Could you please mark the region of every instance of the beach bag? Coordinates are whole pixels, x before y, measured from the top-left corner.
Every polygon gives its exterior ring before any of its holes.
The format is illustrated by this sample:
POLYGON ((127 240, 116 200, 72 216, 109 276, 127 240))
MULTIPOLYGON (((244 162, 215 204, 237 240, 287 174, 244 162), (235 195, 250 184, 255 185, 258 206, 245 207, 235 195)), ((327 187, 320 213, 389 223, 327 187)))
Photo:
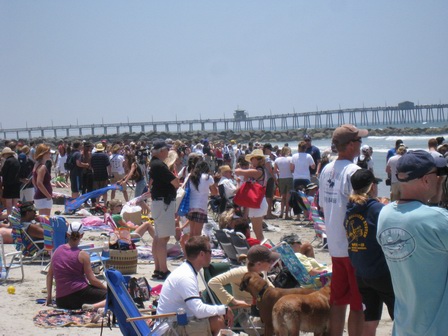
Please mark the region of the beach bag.
POLYGON ((190 181, 188 181, 186 182, 185 193, 178 207, 177 212, 179 216, 184 216, 189 212, 190 204, 190 181))
POLYGON ((64 164, 64 168, 69 171, 75 168, 74 156, 73 153, 70 153, 67 157, 67 159, 65 163, 64 164))
POLYGON ((187 183, 189 179, 189 175, 188 174, 182 186, 177 189, 176 198, 176 210, 177 212, 179 208, 181 203, 184 198, 186 193, 187 183))
POLYGON ((132 277, 129 281, 128 286, 128 290, 130 295, 136 304, 139 309, 144 309, 144 301, 149 301, 150 299, 151 287, 145 277, 136 278, 132 277))
POLYGON ((258 183, 247 181, 249 182, 244 182, 242 186, 238 190, 233 200, 235 204, 243 207, 259 209, 261 205, 262 201, 265 196, 265 188, 258 183))

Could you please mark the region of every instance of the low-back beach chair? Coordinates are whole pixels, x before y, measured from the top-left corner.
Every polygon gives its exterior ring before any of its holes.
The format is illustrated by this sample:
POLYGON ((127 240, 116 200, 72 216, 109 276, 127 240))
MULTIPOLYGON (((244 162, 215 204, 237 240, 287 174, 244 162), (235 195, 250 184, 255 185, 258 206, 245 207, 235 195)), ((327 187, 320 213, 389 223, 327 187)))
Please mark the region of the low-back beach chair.
POLYGON ((0 235, 0 283, 5 282, 8 278, 10 270, 20 268, 22 276, 20 277, 22 282, 24 278, 24 270, 21 251, 18 251, 7 253, 6 254, 4 250, 3 237, 4 236, 0 235))
POLYGON ((238 252, 236 251, 234 246, 232 242, 227 234, 224 230, 215 230, 214 232, 216 238, 218 242, 225 254, 227 258, 232 266, 241 266, 241 262, 238 259, 238 252))
POLYGON ((154 315, 142 316, 130 295, 127 288, 125 279, 121 273, 113 268, 105 271, 105 276, 107 284, 107 295, 105 313, 109 310, 115 315, 121 332, 125 336, 148 336, 163 335, 166 331, 171 330, 174 334, 178 334, 171 327, 168 318, 172 318, 177 315, 174 313, 159 315, 154 315), (158 319, 159 321, 154 328, 150 328, 144 319, 158 319))
POLYGON ((320 215, 316 206, 312 205, 309 201, 305 193, 299 190, 298 192, 303 202, 308 213, 309 219, 312 223, 315 231, 315 236, 311 244, 318 239, 321 239, 320 249, 325 249, 327 246, 326 232, 326 228, 325 223, 323 219, 320 215))
MULTIPOLYGON (((44 247, 44 240, 34 240, 26 231, 24 226, 21 222, 21 218, 18 208, 13 207, 12 211, 8 218, 12 228, 12 237, 17 251, 21 251, 24 257, 30 257, 32 261, 33 261, 40 257, 42 258, 41 262, 43 266, 43 259, 45 251, 44 247)), ((39 218, 42 222, 48 222, 43 218, 39 218)))
POLYGON ((331 278, 332 273, 330 272, 314 276, 309 275, 306 269, 297 257, 294 251, 290 245, 285 242, 282 242, 272 248, 272 250, 279 253, 281 257, 281 261, 299 283, 301 287, 310 287, 318 289, 324 286, 328 283, 331 278))
MULTIPOLYGON (((44 231, 44 248, 51 256, 54 251, 61 245, 65 244, 67 241, 67 235, 66 237, 67 229, 67 223, 65 218, 61 216, 54 216, 49 218, 49 223, 41 223, 44 231)), ((46 266, 41 270, 42 274, 47 272, 51 262, 51 259, 46 266)))

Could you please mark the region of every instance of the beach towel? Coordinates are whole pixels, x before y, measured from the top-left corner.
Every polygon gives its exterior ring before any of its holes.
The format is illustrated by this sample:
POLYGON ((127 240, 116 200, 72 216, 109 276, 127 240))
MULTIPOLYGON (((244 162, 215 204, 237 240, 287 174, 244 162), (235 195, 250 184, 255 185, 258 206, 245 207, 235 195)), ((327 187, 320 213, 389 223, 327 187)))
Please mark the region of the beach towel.
POLYGON ((92 323, 92 319, 98 314, 95 312, 87 312, 80 309, 78 310, 51 309, 49 310, 40 310, 37 314, 33 319, 35 325, 39 327, 45 328, 66 327, 88 327, 92 328, 97 327, 101 327, 101 317, 96 323, 92 323))

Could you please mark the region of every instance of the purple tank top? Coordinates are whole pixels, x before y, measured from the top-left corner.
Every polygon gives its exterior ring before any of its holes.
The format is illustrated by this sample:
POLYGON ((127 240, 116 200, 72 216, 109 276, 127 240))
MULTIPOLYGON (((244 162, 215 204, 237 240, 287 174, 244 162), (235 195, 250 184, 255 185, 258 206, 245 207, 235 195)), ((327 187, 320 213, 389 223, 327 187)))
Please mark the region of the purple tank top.
MULTIPOLYGON (((52 194, 51 178, 50 174, 46 168, 43 183, 44 186, 49 193, 52 194)), ((46 197, 36 185, 35 188, 35 192, 34 199, 45 199, 46 197)), ((38 168, 34 170, 33 175, 34 178, 37 182, 37 170, 41 167, 39 166, 38 168)))
POLYGON ((83 264, 79 262, 78 257, 81 250, 78 248, 71 248, 66 245, 62 245, 57 248, 52 257, 52 264, 54 277, 56 284, 56 298, 60 298, 76 292, 87 287, 88 283, 84 274, 83 264))

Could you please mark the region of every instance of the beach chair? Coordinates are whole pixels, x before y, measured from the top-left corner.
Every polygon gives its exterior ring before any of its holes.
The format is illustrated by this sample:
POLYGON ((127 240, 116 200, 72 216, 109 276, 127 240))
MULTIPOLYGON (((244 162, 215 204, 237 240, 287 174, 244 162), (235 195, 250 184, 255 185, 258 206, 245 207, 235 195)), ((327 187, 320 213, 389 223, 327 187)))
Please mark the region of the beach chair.
POLYGON ((285 242, 282 242, 272 248, 273 251, 278 252, 281 256, 281 260, 284 265, 290 272, 298 282, 301 287, 309 287, 317 289, 321 288, 327 284, 331 278, 331 272, 325 273, 315 276, 311 276, 295 254, 295 253, 291 246, 285 242))
POLYGON ((321 240, 320 249, 324 249, 327 247, 326 230, 325 223, 323 219, 320 215, 316 206, 313 206, 309 201, 305 193, 298 191, 299 194, 304 204, 309 216, 309 220, 312 222, 315 233, 315 237, 311 243, 319 239, 321 240))
POLYGON ((230 239, 231 243, 232 243, 234 248, 237 253, 237 256, 242 255, 242 254, 247 255, 248 251, 250 247, 247 241, 245 236, 242 233, 238 232, 226 232, 230 239))
MULTIPOLYGON (((57 247, 66 243, 67 239, 66 232, 67 234, 67 223, 65 218, 61 216, 55 216, 50 218, 48 223, 41 223, 44 231, 44 248, 50 257, 57 247)), ((46 273, 51 263, 51 259, 46 266, 42 269, 41 273, 46 273)))
POLYGON ((224 230, 215 230, 214 232, 216 238, 218 242, 225 254, 231 265, 235 267, 236 266, 241 266, 242 264, 238 259, 238 252, 236 251, 234 246, 232 242, 227 234, 224 230))
POLYGON ((112 312, 117 320, 121 333, 125 336, 151 336, 162 335, 170 329, 175 335, 177 335, 176 331, 172 328, 169 318, 173 318, 177 313, 173 313, 160 315, 154 315, 142 316, 141 312, 138 309, 128 291, 125 279, 119 271, 112 269, 110 269, 105 271, 105 277, 107 284, 107 294, 105 312, 110 311, 112 312), (144 319, 157 319, 158 321, 153 328, 150 328, 144 319))
MULTIPOLYGON (((203 273, 199 272, 201 279, 205 285, 206 291, 202 293, 203 301, 209 304, 217 305, 222 304, 218 298, 208 285, 208 282, 214 277, 218 275, 226 272, 232 269, 228 263, 216 262, 212 262, 209 266, 203 268, 203 273)), ((249 324, 255 335, 259 336, 261 334, 257 331, 263 329, 255 326, 250 317, 250 315, 246 309, 238 309, 238 310, 234 317, 234 321, 235 327, 231 329, 234 331, 244 331, 244 328, 238 325, 245 321, 249 324)), ((232 288, 230 284, 223 287, 230 293, 232 293, 232 288)))
MULTIPOLYGON (((33 261, 40 257, 42 265, 45 252, 44 245, 44 240, 34 240, 29 236, 20 220, 21 218, 18 208, 13 207, 12 211, 8 218, 12 228, 12 237, 17 251, 20 251, 24 257, 29 257, 33 261)), ((39 218, 43 221, 44 221, 44 218, 39 218)))
MULTIPOLYGON (((104 213, 104 223, 109 226, 110 226, 112 232, 118 231, 118 228, 114 221, 109 213, 104 213)), ((131 241, 135 244, 139 243, 141 241, 145 246, 149 245, 140 235, 134 232, 132 232, 131 235, 131 241)), ((104 232, 103 235, 106 235, 104 232)))
POLYGON ((3 240, 3 236, 0 234, 0 283, 5 282, 8 278, 10 270, 20 268, 22 276, 20 277, 22 282, 24 278, 24 270, 22 258, 23 256, 21 251, 17 251, 8 253, 5 253, 4 248, 3 240))

